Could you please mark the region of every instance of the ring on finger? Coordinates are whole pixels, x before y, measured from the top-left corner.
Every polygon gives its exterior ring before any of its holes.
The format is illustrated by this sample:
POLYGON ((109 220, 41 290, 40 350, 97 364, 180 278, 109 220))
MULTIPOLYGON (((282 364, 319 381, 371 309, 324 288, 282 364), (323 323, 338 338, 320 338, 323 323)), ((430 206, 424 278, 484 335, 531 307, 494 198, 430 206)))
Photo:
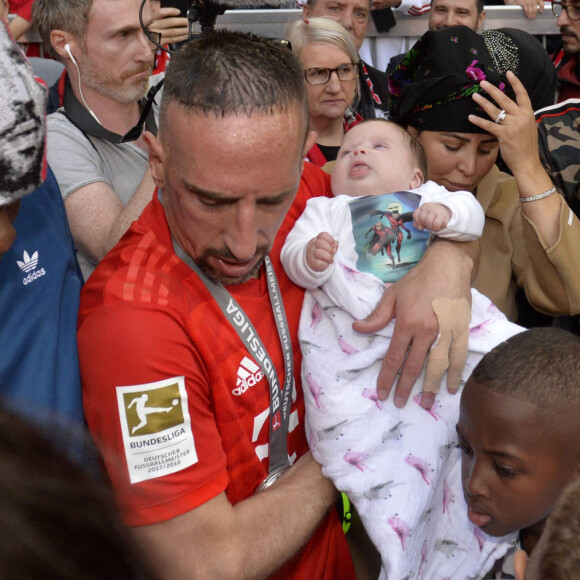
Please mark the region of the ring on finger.
POLYGON ((497 124, 502 124, 505 119, 506 119, 507 115, 506 111, 502 109, 497 116, 494 122, 497 124))

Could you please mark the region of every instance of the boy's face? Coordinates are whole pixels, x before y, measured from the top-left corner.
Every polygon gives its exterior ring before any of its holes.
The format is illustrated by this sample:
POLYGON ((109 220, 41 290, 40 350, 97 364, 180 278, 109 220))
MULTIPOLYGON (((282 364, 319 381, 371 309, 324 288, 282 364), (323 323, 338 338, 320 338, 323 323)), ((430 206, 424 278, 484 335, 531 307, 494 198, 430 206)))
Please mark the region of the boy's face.
POLYGON ((365 122, 356 126, 346 133, 336 161, 332 176, 332 189, 334 195, 360 196, 365 195, 378 195, 416 188, 423 182, 423 177, 413 160, 409 145, 397 127, 385 122, 365 122))
POLYGON ((491 536, 501 536, 537 525, 540 530, 566 485, 573 479, 577 466, 570 453, 569 432, 556 425, 548 425, 546 419, 539 416, 537 406, 490 390, 469 378, 461 398, 459 419, 457 429, 462 455, 462 483, 470 521, 491 536))

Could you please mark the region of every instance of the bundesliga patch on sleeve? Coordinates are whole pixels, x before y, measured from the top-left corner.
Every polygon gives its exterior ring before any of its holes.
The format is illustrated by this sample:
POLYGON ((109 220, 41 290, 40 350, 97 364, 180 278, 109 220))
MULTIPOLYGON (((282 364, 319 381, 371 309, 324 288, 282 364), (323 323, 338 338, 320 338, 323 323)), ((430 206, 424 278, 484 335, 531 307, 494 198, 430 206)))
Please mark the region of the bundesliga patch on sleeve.
POLYGON ((136 483, 160 477, 177 472, 198 462, 191 425, 184 377, 180 376, 149 384, 129 386, 120 386, 116 388, 121 427, 128 469, 131 483, 136 483))

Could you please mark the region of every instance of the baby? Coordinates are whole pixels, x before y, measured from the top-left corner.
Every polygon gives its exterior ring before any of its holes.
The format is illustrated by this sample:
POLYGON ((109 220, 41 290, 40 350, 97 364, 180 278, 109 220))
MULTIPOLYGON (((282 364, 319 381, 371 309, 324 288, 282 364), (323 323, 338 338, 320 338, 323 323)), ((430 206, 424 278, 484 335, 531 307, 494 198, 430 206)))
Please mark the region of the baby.
MULTIPOLYGON (((537 560, 543 561, 543 578, 578 577, 578 569, 570 576, 560 576, 554 568, 566 564, 555 557, 549 564, 546 546, 535 546, 540 535, 560 533, 553 521, 551 529, 544 526, 564 489, 580 475, 580 425, 578 421, 580 410, 580 338, 565 331, 549 328, 536 328, 514 336, 485 355, 474 370, 463 391, 457 428, 461 453, 463 491, 470 521, 492 537, 518 533, 521 545, 528 554, 532 552, 533 569, 537 560)), ((501 578, 514 573, 505 560, 501 578)), ((568 518, 580 519, 580 514, 568 514, 568 518)), ((572 551, 560 542, 560 550, 572 551)))
MULTIPOLYGON (((376 379, 393 331, 393 322, 375 336, 353 332, 352 323, 367 316, 379 301, 387 282, 392 282, 409 270, 420 258, 430 237, 425 228, 450 239, 473 240, 482 233, 484 213, 472 193, 450 192, 431 182, 421 185, 426 171, 421 146, 405 131, 389 121, 373 120, 357 125, 346 134, 332 174, 333 198, 313 198, 288 236, 280 257, 292 281, 307 288, 298 332, 303 354, 302 376, 307 413, 307 434, 313 455, 339 490, 348 493, 382 558, 381 578, 480 578, 510 546, 503 540, 485 535, 468 520, 462 494, 459 451, 456 447, 455 425, 459 414, 459 399, 445 389, 433 396, 431 408, 421 407, 422 375, 417 382, 407 405, 398 409, 391 400, 379 401, 376 394, 376 379)), ((473 290, 469 350, 462 380, 466 378, 485 352, 522 329, 508 322, 489 300, 473 290)))
MULTIPOLYGON (((403 245, 403 228, 407 233, 407 239, 412 240, 412 232, 404 225, 412 220, 416 231, 427 229, 441 237, 462 241, 476 240, 481 234, 484 222, 483 210, 472 194, 463 191, 451 192, 433 182, 423 183, 426 172, 426 158, 421 146, 406 130, 391 122, 380 119, 367 121, 356 126, 346 134, 335 164, 332 176, 332 189, 334 198, 316 198, 309 201, 306 209, 287 239, 282 252, 282 260, 291 278, 305 288, 314 288, 330 279, 336 269, 334 257, 339 247, 344 255, 356 263, 360 256, 364 263, 363 270, 370 271, 368 254, 386 253, 390 261, 379 277, 388 282, 394 281, 404 274, 413 263, 400 267, 395 262, 390 245, 395 242, 398 264, 401 264, 401 249, 403 245), (363 196, 381 197, 373 201, 365 200, 355 204, 353 199, 363 196), (357 240, 357 226, 366 230, 366 234, 357 240), (376 214, 386 219, 386 223, 375 219, 376 214), (375 232, 370 241, 366 240, 371 230, 375 232), (365 247, 363 256, 356 250, 365 247)), ((423 246, 427 236, 416 236, 423 246)), ((418 259, 420 255, 412 253, 413 258, 418 259)))

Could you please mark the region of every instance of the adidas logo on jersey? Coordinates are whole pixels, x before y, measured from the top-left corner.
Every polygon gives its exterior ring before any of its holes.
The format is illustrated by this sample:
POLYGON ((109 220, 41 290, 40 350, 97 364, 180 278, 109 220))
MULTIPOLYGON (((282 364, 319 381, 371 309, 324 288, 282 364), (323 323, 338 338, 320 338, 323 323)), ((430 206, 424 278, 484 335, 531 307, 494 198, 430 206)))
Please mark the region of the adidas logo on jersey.
POLYGON ((22 271, 29 274, 23 279, 23 285, 26 285, 34 281, 38 278, 45 275, 47 273, 43 267, 36 271, 37 264, 38 266, 39 256, 38 251, 36 251, 30 256, 27 251, 23 251, 23 261, 17 260, 17 264, 22 271))
POLYGON ((248 357, 244 357, 237 371, 236 388, 232 390, 232 393, 237 396, 244 394, 248 389, 256 385, 265 376, 258 365, 248 357))

